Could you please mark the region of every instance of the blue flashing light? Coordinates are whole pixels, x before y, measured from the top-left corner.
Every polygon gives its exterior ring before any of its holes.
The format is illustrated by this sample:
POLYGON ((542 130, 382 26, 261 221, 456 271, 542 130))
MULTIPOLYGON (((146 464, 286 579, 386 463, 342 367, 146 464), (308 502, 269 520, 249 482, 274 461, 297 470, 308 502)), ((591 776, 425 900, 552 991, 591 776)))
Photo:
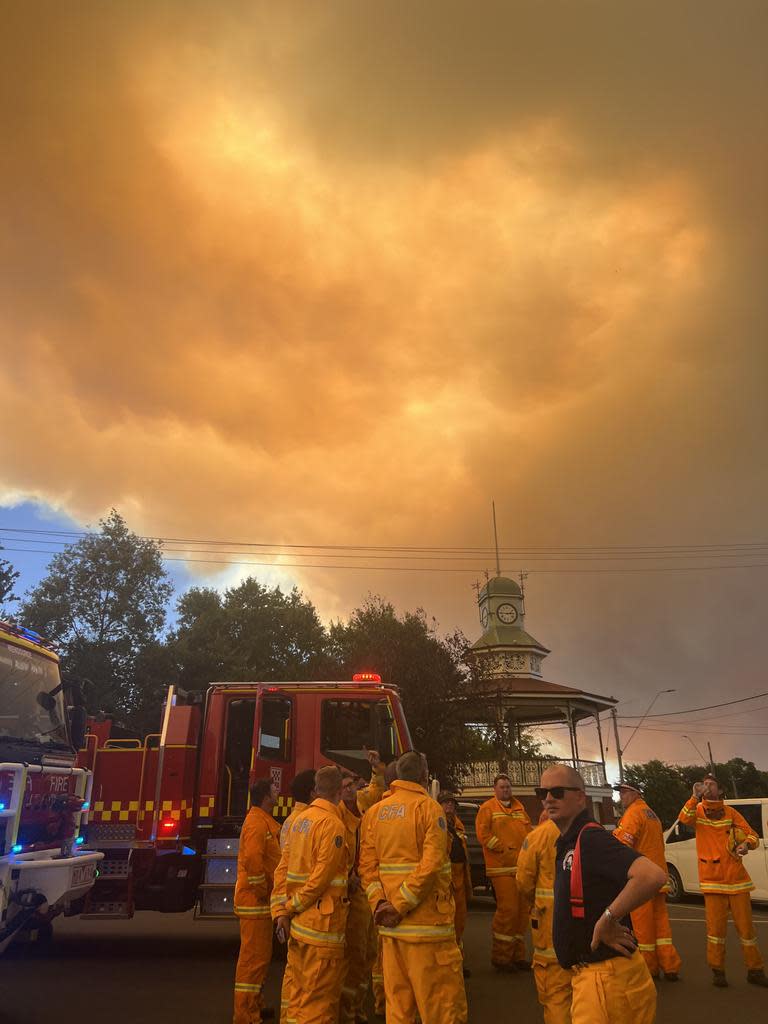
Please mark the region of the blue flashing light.
POLYGON ((42 636, 34 631, 24 627, 17 627, 17 634, 37 644, 42 644, 42 636))
POLYGON ((83 811, 87 811, 88 810, 90 806, 90 802, 89 801, 85 801, 82 806, 81 810, 83 811))
POLYGON ((85 841, 84 837, 82 836, 78 836, 75 840, 75 844, 78 845, 82 845, 85 841))
POLYGON ((182 852, 183 856, 193 856, 197 853, 195 850, 187 846, 184 846, 182 852))
POLYGON ((0 802, 0 811, 4 811, 6 809, 6 805, 4 802, 0 802))
POLYGON ((14 844, 16 845, 12 846, 11 852, 15 854, 20 853, 21 853, 23 848, 22 844, 14 844))

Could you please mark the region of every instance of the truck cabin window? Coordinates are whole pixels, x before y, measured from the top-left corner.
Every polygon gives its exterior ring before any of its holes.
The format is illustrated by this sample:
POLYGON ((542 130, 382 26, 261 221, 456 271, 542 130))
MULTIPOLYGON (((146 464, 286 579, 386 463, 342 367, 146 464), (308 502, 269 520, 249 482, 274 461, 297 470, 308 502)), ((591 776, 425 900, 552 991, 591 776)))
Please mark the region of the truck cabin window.
POLYGON ((223 810, 223 814, 229 816, 245 816, 247 807, 256 703, 255 699, 238 699, 230 702, 228 706, 222 776, 220 782, 220 794, 217 806, 223 810))
POLYGON ((321 750, 327 757, 330 751, 349 752, 361 752, 365 749, 378 751, 384 761, 389 762, 399 754, 395 726, 390 706, 387 701, 343 700, 330 699, 323 701, 321 725, 321 750))
POLYGON ((291 739, 290 726, 292 705, 290 699, 276 696, 263 697, 261 708, 261 717, 258 747, 258 755, 260 759, 270 760, 289 761, 291 757, 291 739))

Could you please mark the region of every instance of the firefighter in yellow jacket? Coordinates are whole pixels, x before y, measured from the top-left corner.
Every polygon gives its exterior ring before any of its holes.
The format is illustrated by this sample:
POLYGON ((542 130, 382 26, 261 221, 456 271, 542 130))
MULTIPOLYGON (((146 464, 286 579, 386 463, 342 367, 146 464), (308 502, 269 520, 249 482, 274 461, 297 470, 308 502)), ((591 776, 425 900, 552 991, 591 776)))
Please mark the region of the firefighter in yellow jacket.
POLYGON ((462 974, 462 956, 455 939, 454 918, 455 907, 451 892, 451 869, 447 854, 446 823, 441 807, 427 794, 428 770, 425 756, 413 751, 401 756, 397 763, 398 779, 392 783, 391 792, 367 814, 361 843, 360 874, 382 938, 387 1024, 412 1024, 418 1014, 423 1024, 467 1024, 467 1007, 462 974))
POLYGON ((330 766, 319 769, 315 777, 316 799, 294 820, 276 872, 272 903, 272 916, 276 923, 279 940, 288 942, 288 963, 293 980, 290 988, 287 1020, 293 1024, 337 1024, 340 990, 345 967, 344 948, 347 908, 348 858, 344 827, 339 814, 342 778, 338 768, 330 766))
MULTIPOLYGON (((293 800, 292 810, 285 820, 280 831, 280 847, 282 852, 286 844, 294 821, 302 811, 306 809, 315 797, 314 785, 315 779, 315 769, 308 769, 296 774, 291 785, 291 793, 293 800)), ((292 977, 291 971, 286 963, 282 981, 281 998, 280 1024, 286 1024, 292 977)))
POLYGON ((533 944, 533 968, 539 1001, 543 1009, 545 1024, 571 1024, 571 1007, 572 995, 571 972, 559 966, 552 939, 556 842, 561 833, 554 823, 547 818, 525 837, 518 860, 516 880, 521 894, 531 909, 531 924, 533 944))
POLYGON ((483 849, 487 875, 493 884, 496 900, 496 911, 492 924, 492 946, 491 959, 493 966, 501 971, 530 970, 530 965, 525 958, 524 936, 528 920, 527 908, 519 893, 515 878, 518 858, 524 839, 533 826, 522 804, 512 796, 511 781, 507 775, 499 774, 494 781, 494 797, 482 804, 476 817, 476 832, 483 849))
POLYGON ((347 921, 345 949, 346 971, 341 992, 340 1013, 339 1018, 340 1024, 357 1024, 368 1020, 364 1012, 364 1004, 371 970, 376 958, 376 933, 370 908, 359 878, 360 827, 362 818, 362 809, 367 809, 372 792, 383 793, 383 788, 373 783, 364 787, 363 779, 346 770, 343 774, 340 812, 346 831, 346 838, 349 856, 349 909, 347 921))
MULTIPOLYGON (((469 902, 472 894, 472 885, 466 833, 464 826, 458 815, 458 797, 450 792, 440 792, 438 799, 445 813, 448 837, 448 854, 451 865, 452 888, 455 905, 455 926, 457 943, 463 952, 463 936, 465 928, 469 902)), ((468 969, 464 968, 464 977, 470 977, 468 969)))
MULTIPOLYGON (((661 968, 666 981, 677 981, 682 961, 673 943, 666 901, 667 884, 650 902, 639 907, 631 913, 632 928, 638 941, 638 948, 644 958, 653 977, 658 977, 661 968)), ((616 786, 623 809, 623 813, 613 835, 623 843, 649 859, 666 873, 667 869, 663 834, 660 820, 644 800, 639 789, 628 783, 621 783, 616 786)))
POLYGON ((270 898, 275 870, 280 859, 279 828, 272 814, 277 795, 275 786, 269 780, 259 780, 250 789, 251 807, 244 821, 239 843, 234 908, 240 924, 240 950, 236 969, 233 1024, 258 1024, 262 1019, 262 989, 272 954, 272 922, 270 912, 270 898))
POLYGON ((719 987, 728 986, 724 970, 726 933, 729 908, 740 939, 749 983, 768 987, 768 983, 752 919, 750 891, 755 887, 741 859, 759 846, 759 839, 749 824, 735 808, 725 804, 718 782, 713 775, 707 775, 703 782, 694 784, 693 793, 680 812, 679 821, 695 830, 700 886, 705 902, 707 937, 707 963, 713 971, 713 983, 719 987))

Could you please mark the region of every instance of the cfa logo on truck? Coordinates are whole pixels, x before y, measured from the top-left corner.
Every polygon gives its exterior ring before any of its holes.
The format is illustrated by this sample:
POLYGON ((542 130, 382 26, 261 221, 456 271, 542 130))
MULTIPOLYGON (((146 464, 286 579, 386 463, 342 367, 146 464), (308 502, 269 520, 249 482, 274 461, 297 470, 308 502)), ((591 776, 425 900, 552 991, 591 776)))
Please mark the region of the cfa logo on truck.
POLYGON ((393 820, 399 818, 405 818, 405 804, 393 804, 379 808, 378 820, 383 821, 393 820))

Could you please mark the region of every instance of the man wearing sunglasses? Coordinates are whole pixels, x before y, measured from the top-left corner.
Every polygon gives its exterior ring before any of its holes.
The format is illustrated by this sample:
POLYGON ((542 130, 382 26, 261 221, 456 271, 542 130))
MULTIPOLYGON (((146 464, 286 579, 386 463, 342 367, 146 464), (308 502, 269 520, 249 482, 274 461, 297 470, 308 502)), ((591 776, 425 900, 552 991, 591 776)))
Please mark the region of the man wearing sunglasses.
POLYGON ((559 964, 572 972, 572 1024, 653 1024, 656 1017, 656 988, 630 929, 629 913, 652 898, 666 882, 666 873, 647 858, 619 842, 593 820, 589 812, 583 779, 571 766, 556 765, 546 770, 536 791, 546 813, 561 833, 556 845, 553 926, 553 943, 559 964))

